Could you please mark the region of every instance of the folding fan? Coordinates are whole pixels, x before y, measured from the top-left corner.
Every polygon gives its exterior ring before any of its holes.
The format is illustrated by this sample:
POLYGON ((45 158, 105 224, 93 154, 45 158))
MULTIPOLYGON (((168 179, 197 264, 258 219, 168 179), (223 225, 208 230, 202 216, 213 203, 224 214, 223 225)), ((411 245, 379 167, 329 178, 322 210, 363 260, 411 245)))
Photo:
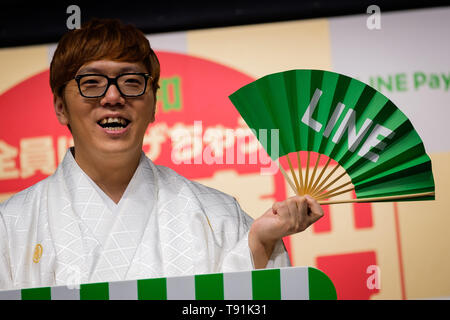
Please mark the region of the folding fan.
POLYGON ((371 87, 356 79, 333 72, 317 70, 291 70, 265 76, 241 88, 228 96, 248 126, 252 129, 272 160, 277 162, 283 175, 297 195, 309 194, 322 204, 358 202, 433 200, 435 196, 431 161, 426 152, 421 139, 406 116, 385 96, 371 87), (333 197, 355 192, 356 199, 329 201, 333 197), (287 174, 280 163, 281 157, 286 158, 283 162, 288 163, 294 182, 287 174), (278 130, 278 141, 271 141, 271 136, 266 133, 273 129, 278 130), (310 171, 310 159, 317 156, 314 168, 310 171), (302 168, 301 152, 304 159, 307 151, 306 168, 302 168), (298 167, 298 176, 293 167, 292 156, 298 167), (327 158, 325 165, 319 171, 319 163, 324 163, 327 158), (338 168, 343 172, 337 176, 338 168), (351 181, 342 182, 345 177, 351 181), (335 166, 329 164, 337 162, 335 166))

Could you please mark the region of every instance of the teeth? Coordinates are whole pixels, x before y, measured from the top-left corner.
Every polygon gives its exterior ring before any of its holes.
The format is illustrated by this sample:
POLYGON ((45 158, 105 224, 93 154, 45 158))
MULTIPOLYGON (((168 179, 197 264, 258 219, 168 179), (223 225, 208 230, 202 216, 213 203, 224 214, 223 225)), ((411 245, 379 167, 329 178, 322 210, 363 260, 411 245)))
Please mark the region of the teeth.
POLYGON ((107 124, 108 123, 119 123, 123 125, 126 125, 126 120, 122 118, 114 118, 108 117, 110 118, 105 118, 100 121, 100 124, 103 125, 107 124))

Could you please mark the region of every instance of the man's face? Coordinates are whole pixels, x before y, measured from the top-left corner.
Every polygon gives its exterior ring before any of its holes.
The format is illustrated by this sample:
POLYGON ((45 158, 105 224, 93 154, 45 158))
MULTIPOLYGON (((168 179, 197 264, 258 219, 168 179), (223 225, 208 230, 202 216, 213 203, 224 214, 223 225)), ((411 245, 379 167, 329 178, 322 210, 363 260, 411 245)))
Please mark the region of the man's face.
MULTIPOLYGON (((86 98, 81 96, 75 79, 68 82, 64 91, 65 103, 61 97, 54 97, 55 109, 59 122, 64 125, 70 125, 76 150, 95 151, 114 154, 135 151, 142 148, 143 138, 148 125, 154 121, 155 98, 151 89, 152 85, 150 78, 144 95, 136 97, 123 97, 115 85, 111 85, 103 97, 95 98, 86 98), (105 122, 116 122, 110 125, 105 122)), ((147 73, 146 68, 140 63, 119 62, 106 60, 100 60, 87 63, 80 67, 76 75, 91 74, 101 74, 112 78, 124 73, 147 73)))

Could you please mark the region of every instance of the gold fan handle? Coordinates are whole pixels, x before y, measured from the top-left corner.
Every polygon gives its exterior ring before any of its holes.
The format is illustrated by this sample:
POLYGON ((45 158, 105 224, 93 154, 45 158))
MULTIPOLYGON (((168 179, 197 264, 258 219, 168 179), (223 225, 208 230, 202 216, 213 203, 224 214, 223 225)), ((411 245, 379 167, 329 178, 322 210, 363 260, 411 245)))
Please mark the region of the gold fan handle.
POLYGON ((319 204, 322 205, 338 204, 347 203, 360 203, 371 202, 388 201, 392 201, 404 199, 409 199, 426 196, 434 196, 436 192, 424 192, 426 193, 421 193, 406 195, 402 195, 383 197, 379 197, 360 199, 335 200, 331 201, 323 200, 325 201, 318 201, 319 204))
POLYGON ((278 160, 277 159, 277 164, 281 172, 286 180, 289 184, 296 195, 298 195, 299 194, 297 189, 296 188, 296 187, 283 168, 280 164, 278 160))

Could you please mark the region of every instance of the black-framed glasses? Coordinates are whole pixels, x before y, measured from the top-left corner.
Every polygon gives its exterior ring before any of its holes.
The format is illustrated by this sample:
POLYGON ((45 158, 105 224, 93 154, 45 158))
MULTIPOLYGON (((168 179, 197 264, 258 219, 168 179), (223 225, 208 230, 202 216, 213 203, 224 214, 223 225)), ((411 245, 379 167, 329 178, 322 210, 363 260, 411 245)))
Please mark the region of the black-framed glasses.
POLYGON ((127 97, 137 97, 143 95, 146 90, 148 80, 153 78, 147 73, 123 73, 114 78, 109 78, 108 76, 100 74, 89 74, 77 75, 75 79, 78 85, 79 91, 82 96, 88 98, 97 98, 105 95, 111 84, 115 85, 122 96, 127 97))

